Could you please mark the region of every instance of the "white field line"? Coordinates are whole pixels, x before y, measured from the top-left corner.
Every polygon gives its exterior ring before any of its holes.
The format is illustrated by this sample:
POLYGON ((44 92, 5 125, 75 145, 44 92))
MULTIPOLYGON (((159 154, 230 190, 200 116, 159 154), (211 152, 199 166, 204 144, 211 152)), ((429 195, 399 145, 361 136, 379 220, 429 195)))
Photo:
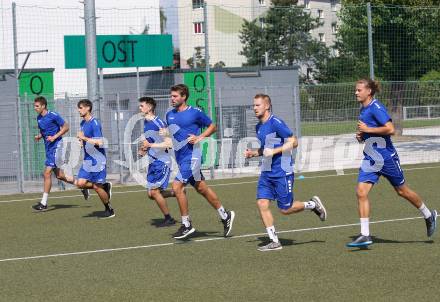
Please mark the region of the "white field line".
MULTIPOLYGON (((326 175, 306 176, 303 178, 306 179, 325 178, 332 177, 349 176, 356 175, 359 173, 349 173, 337 175, 337 174, 326 175)), ((255 181, 249 181, 229 183, 215 184, 209 184, 210 187, 217 187, 235 185, 257 183, 256 179, 255 181)), ((41 200, 41 196, 36 198, 18 199, 6 200, 0 201, 0 204, 5 203, 10 203, 22 201, 34 201, 41 200)), ((440 166, 429 166, 427 167, 421 167, 409 168, 403 170, 405 171, 409 171, 429 169, 439 169, 440 166)), ((54 196, 49 197, 51 199, 59 199, 79 197, 83 197, 82 193, 76 195, 54 196)), ((120 191, 112 192, 112 194, 137 193, 142 192, 146 192, 146 188, 141 190, 136 190, 120 191)), ((192 186, 187 187, 192 189, 192 186)), ((95 193, 90 195, 96 195, 95 193)), ((296 173, 299 174, 301 173, 296 173)))
MULTIPOLYGON (((10 262, 19 261, 40 259, 60 257, 69 256, 84 255, 101 253, 122 251, 131 250, 152 248, 170 246, 182 244, 177 241, 165 243, 134 246, 127 247, 93 250, 76 252, 72 252, 52 254, 44 255, 9 258, 0 259, 0 263, 5 262, 10 262)), ((300 232, 315 231, 348 227, 355 226, 359 225, 359 223, 353 223, 351 224, 347 224, 335 225, 320 227, 297 229, 287 230, 276 232, 279 233, 293 233, 300 232)), ((227 238, 223 237, 208 238, 200 239, 196 239, 192 241, 197 243, 211 241, 215 241, 228 239, 235 239, 259 236, 263 236, 267 233, 256 233, 254 234, 247 234, 232 236, 227 238)), ((405 221, 417 219, 421 219, 423 217, 409 217, 405 218, 382 220, 370 222, 371 224, 388 223, 388 222, 405 221)), ((190 243, 191 241, 187 242, 190 243)))

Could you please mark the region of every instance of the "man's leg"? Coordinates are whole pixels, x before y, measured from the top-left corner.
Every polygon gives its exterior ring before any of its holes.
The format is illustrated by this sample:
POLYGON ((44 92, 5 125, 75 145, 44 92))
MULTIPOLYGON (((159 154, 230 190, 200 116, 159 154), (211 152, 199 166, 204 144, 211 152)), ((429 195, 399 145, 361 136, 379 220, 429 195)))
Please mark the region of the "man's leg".
POLYGON ((57 178, 58 179, 65 182, 73 185, 75 180, 73 176, 69 176, 64 173, 64 171, 59 168, 55 168, 54 171, 57 178))
POLYGON ((52 182, 52 178, 51 180, 53 167, 49 166, 46 166, 43 172, 43 195, 41 201, 31 207, 37 211, 43 211, 47 210, 47 202, 48 196, 51 190, 52 182))
POLYGON ((111 205, 110 200, 110 194, 105 190, 104 185, 105 184, 93 183, 93 188, 99 197, 105 208, 105 215, 101 218, 111 218, 115 216, 114 210, 111 205))
POLYGON ((217 210, 218 214, 220 217, 224 226, 224 235, 225 237, 229 235, 231 231, 234 219, 235 219, 235 211, 226 211, 222 205, 216 193, 208 186, 204 180, 200 180, 195 182, 194 187, 198 193, 202 195, 210 204, 213 208, 217 210))
POLYGON ((358 201, 358 210, 360 219, 361 229, 361 234, 351 242, 346 245, 352 247, 357 247, 366 246, 373 243, 370 236, 369 226, 370 204, 368 197, 368 195, 374 184, 370 182, 359 182, 357 186, 356 193, 358 201))
POLYGON ((266 199, 257 199, 257 205, 259 210, 260 216, 265 227, 269 237, 271 241, 268 245, 262 246, 257 249, 260 251, 269 251, 283 249, 279 241, 274 225, 274 219, 269 207, 270 205, 270 200, 266 199))
POLYGON ((164 221, 160 224, 156 226, 168 226, 173 225, 175 224, 175 220, 171 217, 167 203, 164 197, 162 196, 161 191, 159 188, 154 188, 156 189, 151 189, 148 191, 148 195, 150 199, 155 200, 155 201, 163 215, 164 215, 164 221))
POLYGON ((44 172, 43 171, 44 185, 44 193, 45 193, 49 194, 51 190, 52 182, 52 178, 51 180, 52 174, 52 172, 53 168, 49 166, 46 166, 44 172))
POLYGON ((182 225, 181 226, 176 233, 172 234, 175 239, 183 239, 196 231, 192 226, 191 221, 189 215, 188 202, 187 197, 184 190, 184 183, 177 180, 175 180, 172 185, 173 191, 175 192, 177 201, 178 203, 181 216, 182 225))
POLYGON ((423 216, 424 217, 427 229, 427 236, 430 237, 434 234, 436 228, 437 210, 430 210, 425 204, 417 193, 409 188, 406 184, 402 184, 404 185, 394 187, 394 188, 398 195, 406 199, 407 200, 420 211, 423 216))

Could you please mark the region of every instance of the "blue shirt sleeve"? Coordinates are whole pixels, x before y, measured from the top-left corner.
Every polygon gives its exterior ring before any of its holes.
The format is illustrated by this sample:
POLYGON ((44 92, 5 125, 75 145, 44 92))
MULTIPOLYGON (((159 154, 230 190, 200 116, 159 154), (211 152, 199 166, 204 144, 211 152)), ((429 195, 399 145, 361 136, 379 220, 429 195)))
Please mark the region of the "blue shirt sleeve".
POLYGON ((53 120, 58 126, 62 127, 65 123, 64 119, 58 114, 54 112, 51 112, 51 115, 53 120))
POLYGON ((200 127, 207 127, 211 125, 212 124, 212 120, 202 111, 200 109, 196 109, 197 115, 197 123, 198 123, 200 127))
POLYGON ((96 120, 94 120, 92 124, 93 139, 94 138, 101 138, 103 137, 100 123, 96 120))
POLYGON ((384 125, 389 121, 391 120, 391 118, 388 113, 386 109, 382 106, 379 107, 381 108, 373 107, 376 109, 373 111, 373 115, 375 119, 379 124, 383 126, 384 125))
POLYGON ((167 126, 166 122, 159 118, 157 119, 158 125, 158 127, 161 128, 166 128, 167 126))
POLYGON ((278 136, 284 139, 293 136, 293 133, 285 123, 285 122, 279 119, 275 118, 274 123, 274 127, 278 136))

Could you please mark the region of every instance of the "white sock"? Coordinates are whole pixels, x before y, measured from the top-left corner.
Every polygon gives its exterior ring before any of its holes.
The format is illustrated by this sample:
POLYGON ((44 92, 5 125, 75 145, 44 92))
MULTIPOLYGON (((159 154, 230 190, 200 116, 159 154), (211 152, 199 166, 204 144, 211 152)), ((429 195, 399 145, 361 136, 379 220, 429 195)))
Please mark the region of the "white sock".
POLYGON ((310 210, 315 208, 316 207, 316 203, 312 200, 308 200, 310 201, 304 202, 304 205, 305 209, 310 209, 310 210))
POLYGON ((361 230, 361 234, 364 236, 368 236, 370 235, 369 228, 369 218, 360 218, 361 230))
POLYGON ((40 203, 46 206, 47 205, 48 193, 46 193, 44 192, 41 200, 40 203))
POLYGON ((431 212, 426 206, 423 202, 419 209, 418 208, 421 213, 426 220, 428 218, 431 217, 431 212))
POLYGON ((276 233, 275 228, 276 227, 272 226, 267 228, 266 229, 270 239, 274 242, 277 242, 278 244, 279 240, 278 237, 276 233))
POLYGON ((226 211, 222 205, 221 207, 217 209, 219 215, 222 220, 225 220, 228 216, 226 211))
POLYGON ((181 216, 182 224, 186 225, 185 226, 185 227, 189 227, 190 225, 190 220, 189 215, 185 216, 181 216))

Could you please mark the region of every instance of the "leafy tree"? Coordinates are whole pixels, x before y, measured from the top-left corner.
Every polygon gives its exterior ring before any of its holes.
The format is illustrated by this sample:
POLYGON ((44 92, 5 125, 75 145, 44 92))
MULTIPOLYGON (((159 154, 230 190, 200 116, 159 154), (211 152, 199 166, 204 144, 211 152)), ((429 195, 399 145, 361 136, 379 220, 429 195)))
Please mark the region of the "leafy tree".
POLYGON ((340 82, 369 75, 368 40, 368 28, 366 2, 371 2, 372 8, 372 17, 374 68, 376 77, 388 81, 399 81, 416 80, 436 66, 440 65, 440 15, 439 0, 344 0, 339 15, 337 41, 334 47, 336 53, 320 68, 321 72, 318 78, 324 82, 340 82))
MULTIPOLYGON (((206 67, 206 62, 204 56, 202 52, 202 47, 195 47, 195 51, 194 56, 188 59, 187 58, 187 63, 190 68, 202 68, 206 67)), ((226 66, 226 65, 223 61, 219 61, 219 62, 214 63, 214 68, 222 68, 226 66)), ((212 67, 212 64, 209 65, 212 67)))
POLYGON ((339 13, 340 22, 335 47, 335 55, 320 65, 320 74, 316 77, 323 82, 334 82, 352 80, 369 75, 368 40, 368 28, 366 3, 371 1, 372 9, 373 51, 375 77, 384 81, 393 81, 383 99, 388 105, 398 133, 401 133, 402 104, 406 85, 404 81, 417 80, 435 66, 440 66, 440 10, 438 6, 440 1, 436 0, 345 0, 339 13))
POLYGON ((159 11, 160 13, 160 31, 162 35, 163 33, 164 35, 166 26, 167 20, 167 18, 163 8, 161 6, 159 11))
POLYGON ((310 12, 306 10, 301 6, 297 6, 297 0, 273 0, 271 5, 265 15, 251 21, 245 21, 240 32, 240 39, 243 45, 243 50, 239 53, 247 58, 247 65, 261 65, 264 60, 265 54, 267 53, 269 65, 282 66, 299 64, 306 68, 314 68, 318 62, 324 60, 328 55, 328 50, 324 44, 313 38, 310 32, 322 25, 319 19, 312 17, 310 12))
POLYGON ((187 62, 188 66, 190 66, 190 68, 197 68, 195 67, 201 68, 206 66, 206 62, 203 54, 202 53, 202 47, 195 47, 195 51, 194 56, 188 59, 187 62))

